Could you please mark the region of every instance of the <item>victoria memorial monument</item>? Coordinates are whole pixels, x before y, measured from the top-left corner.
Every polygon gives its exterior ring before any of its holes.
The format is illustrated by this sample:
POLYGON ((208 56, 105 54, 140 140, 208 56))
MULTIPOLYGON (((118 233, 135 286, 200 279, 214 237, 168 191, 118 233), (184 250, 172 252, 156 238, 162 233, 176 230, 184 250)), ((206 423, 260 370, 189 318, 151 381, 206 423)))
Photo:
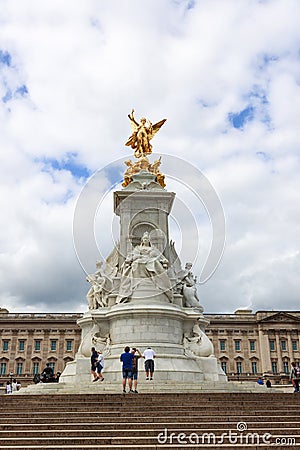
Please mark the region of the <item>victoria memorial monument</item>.
POLYGON ((151 345, 157 354, 155 376, 155 383, 166 383, 184 385, 198 385, 204 382, 226 382, 227 378, 217 361, 212 344, 204 332, 208 322, 203 315, 203 309, 199 300, 191 262, 182 264, 169 234, 169 217, 176 193, 167 191, 165 177, 161 171, 161 158, 151 162, 152 147, 151 140, 164 124, 164 119, 154 125, 143 117, 139 122, 135 119, 133 110, 128 116, 132 127, 132 133, 125 145, 131 147, 134 152, 133 160, 127 160, 121 189, 114 192, 114 213, 119 217, 120 227, 119 240, 104 263, 96 260, 96 271, 86 277, 90 287, 87 294, 88 311, 77 321, 82 330, 81 344, 74 361, 68 363, 59 382, 77 384, 90 382, 90 350, 93 345, 104 353, 105 361, 105 383, 121 382, 121 366, 119 358, 125 346, 137 347, 142 351, 151 345))

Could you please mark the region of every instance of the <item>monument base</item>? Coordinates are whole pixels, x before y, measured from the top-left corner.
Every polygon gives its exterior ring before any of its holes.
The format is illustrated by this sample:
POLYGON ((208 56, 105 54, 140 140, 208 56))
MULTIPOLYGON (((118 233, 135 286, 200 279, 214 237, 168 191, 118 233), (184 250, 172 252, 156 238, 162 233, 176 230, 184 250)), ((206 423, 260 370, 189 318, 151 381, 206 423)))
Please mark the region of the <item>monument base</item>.
MULTIPOLYGON (((60 378, 60 383, 70 383, 74 384, 87 383, 91 382, 90 365, 91 346, 102 351, 104 355, 104 377, 107 382, 115 383, 120 381, 121 371, 120 356, 126 346, 138 348, 142 353, 148 347, 152 347, 156 353, 155 364, 155 381, 161 383, 185 383, 198 386, 203 382, 226 382, 227 378, 213 353, 213 348, 211 343, 204 332, 200 331, 201 335, 192 336, 191 331, 195 325, 203 330, 208 323, 200 311, 190 308, 184 308, 178 305, 159 301, 148 304, 144 301, 132 301, 128 303, 116 304, 110 307, 89 311, 77 322, 82 329, 82 341, 74 361, 68 363, 60 378)), ((144 376, 144 360, 140 357, 139 364, 139 376, 144 376)))

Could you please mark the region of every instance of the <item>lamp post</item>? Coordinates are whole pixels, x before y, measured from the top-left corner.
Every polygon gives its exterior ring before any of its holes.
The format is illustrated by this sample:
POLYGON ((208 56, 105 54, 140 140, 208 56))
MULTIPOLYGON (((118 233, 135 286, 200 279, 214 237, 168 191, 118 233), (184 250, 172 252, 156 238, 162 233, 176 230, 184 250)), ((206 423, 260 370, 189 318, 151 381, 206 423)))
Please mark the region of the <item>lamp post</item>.
POLYGON ((13 372, 10 372, 9 374, 10 380, 10 384, 12 384, 13 374, 14 376, 13 372))

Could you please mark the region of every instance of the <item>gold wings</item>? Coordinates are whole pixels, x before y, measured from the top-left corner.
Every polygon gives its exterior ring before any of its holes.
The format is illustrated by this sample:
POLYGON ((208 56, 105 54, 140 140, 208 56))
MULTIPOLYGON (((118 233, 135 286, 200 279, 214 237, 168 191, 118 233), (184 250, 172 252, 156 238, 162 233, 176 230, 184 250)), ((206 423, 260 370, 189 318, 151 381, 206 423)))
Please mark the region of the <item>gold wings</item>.
POLYGON ((166 121, 168 119, 163 119, 152 126, 152 133, 149 134, 149 139, 152 139, 157 132, 158 132, 161 127, 166 121))
POLYGON ((143 126, 147 134, 148 141, 150 141, 155 135, 156 134, 167 119, 164 119, 160 121, 153 125, 152 124, 149 120, 147 121, 143 117, 140 122, 140 123, 137 122, 134 116, 134 110, 133 108, 130 114, 128 114, 128 118, 129 118, 132 130, 132 134, 128 139, 125 145, 134 148, 136 147, 137 135, 137 134, 143 126))

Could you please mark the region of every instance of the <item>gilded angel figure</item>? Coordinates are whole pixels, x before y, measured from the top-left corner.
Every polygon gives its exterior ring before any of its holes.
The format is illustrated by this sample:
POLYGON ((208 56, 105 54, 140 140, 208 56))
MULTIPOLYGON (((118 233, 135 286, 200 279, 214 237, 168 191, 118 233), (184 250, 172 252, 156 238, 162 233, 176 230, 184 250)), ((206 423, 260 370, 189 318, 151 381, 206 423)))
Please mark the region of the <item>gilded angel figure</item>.
POLYGON ((128 140, 125 145, 128 146, 135 150, 134 155, 137 159, 152 153, 152 146, 150 143, 150 141, 161 127, 165 123, 166 119, 160 121, 153 125, 148 119, 148 121, 144 118, 141 119, 139 124, 134 117, 134 108, 128 116, 129 117, 132 129, 132 134, 128 140))

